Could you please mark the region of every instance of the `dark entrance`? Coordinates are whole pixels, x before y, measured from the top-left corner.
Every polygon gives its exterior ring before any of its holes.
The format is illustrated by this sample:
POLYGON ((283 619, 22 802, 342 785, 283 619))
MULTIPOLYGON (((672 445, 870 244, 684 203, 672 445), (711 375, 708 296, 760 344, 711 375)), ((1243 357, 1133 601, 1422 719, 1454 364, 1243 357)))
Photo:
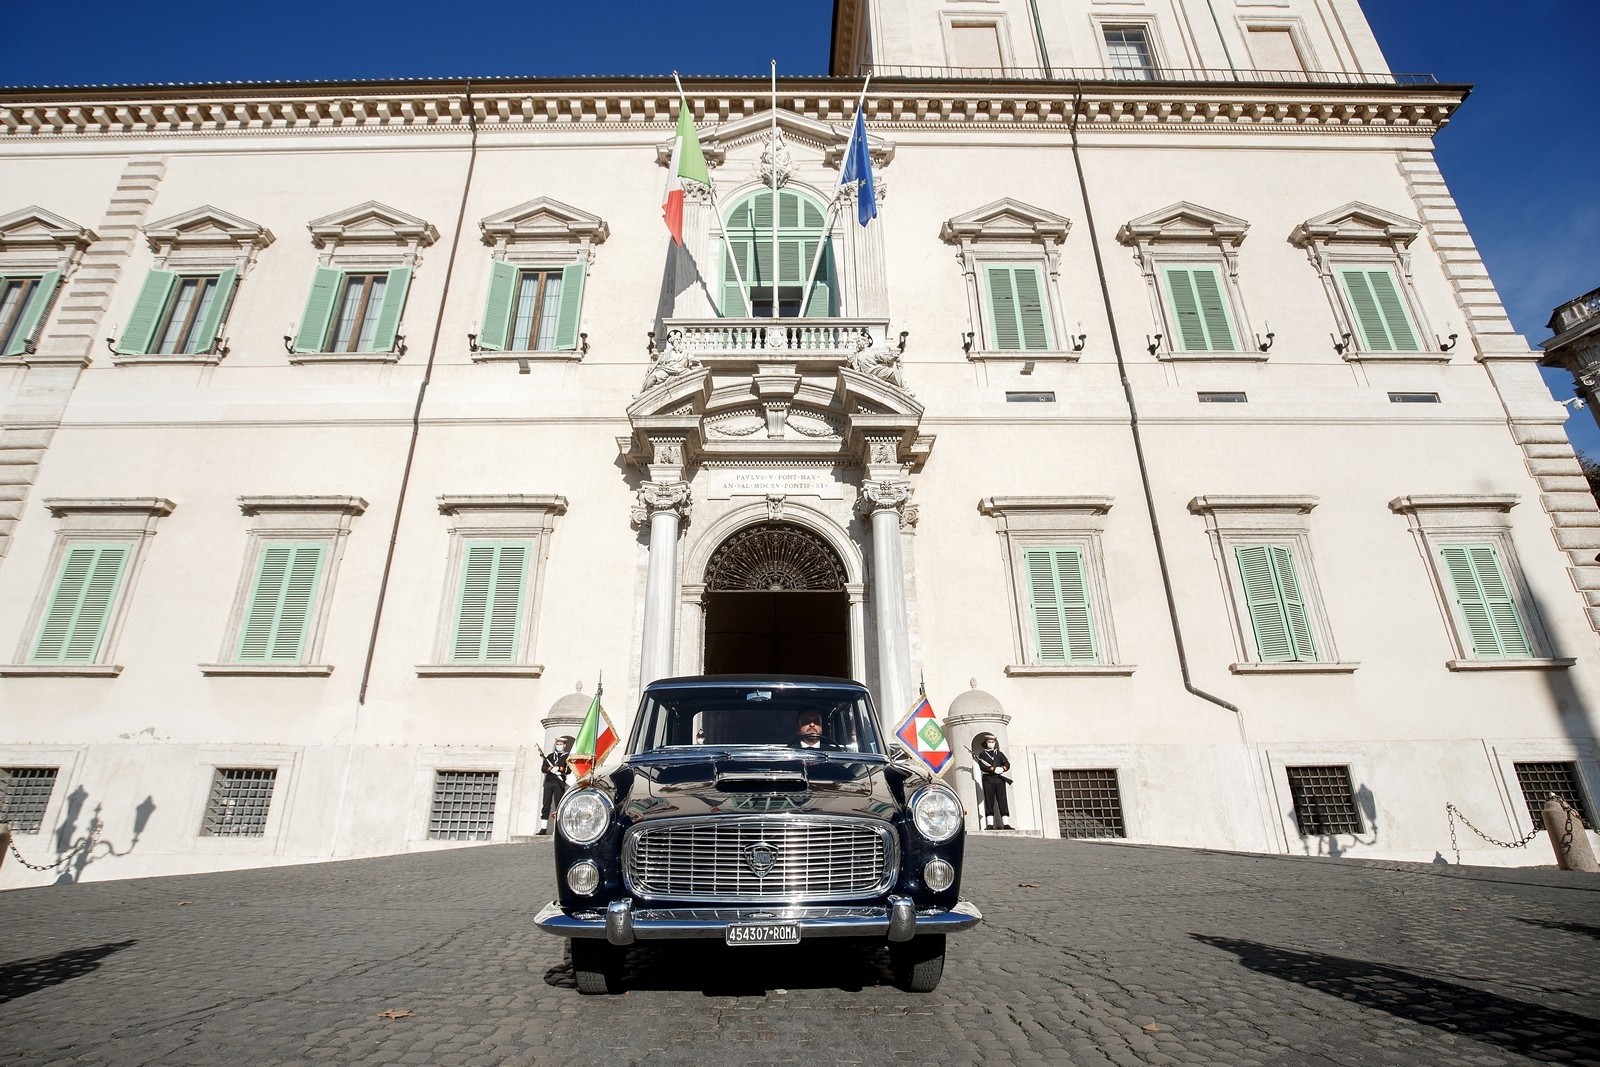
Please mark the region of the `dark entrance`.
POLYGON ((709 674, 754 674, 777 673, 850 677, 849 607, 842 564, 829 545, 817 535, 801 527, 769 523, 744 528, 730 537, 712 558, 706 574, 704 671, 709 674))

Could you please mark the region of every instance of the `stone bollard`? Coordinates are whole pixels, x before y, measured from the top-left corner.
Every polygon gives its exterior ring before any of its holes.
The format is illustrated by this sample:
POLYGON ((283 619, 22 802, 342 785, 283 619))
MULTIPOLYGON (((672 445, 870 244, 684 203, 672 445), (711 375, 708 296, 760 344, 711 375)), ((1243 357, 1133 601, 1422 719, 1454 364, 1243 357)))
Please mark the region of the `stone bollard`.
POLYGON ((1576 810, 1553 794, 1546 799, 1541 811, 1542 821, 1555 853, 1556 860, 1560 869, 1594 873, 1600 872, 1596 859, 1585 832, 1583 821, 1576 810))
POLYGON ((9 853, 12 836, 11 828, 9 823, 5 821, 0 821, 0 866, 2 868, 6 857, 9 853))

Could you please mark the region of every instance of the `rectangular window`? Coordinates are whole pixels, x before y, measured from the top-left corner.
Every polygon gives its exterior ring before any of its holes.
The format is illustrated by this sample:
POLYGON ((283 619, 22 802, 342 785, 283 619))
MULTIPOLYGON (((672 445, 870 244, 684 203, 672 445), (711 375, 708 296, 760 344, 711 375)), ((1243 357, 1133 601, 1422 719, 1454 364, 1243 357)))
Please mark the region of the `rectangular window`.
POLYGON ((188 276, 179 278, 165 313, 164 320, 158 331, 154 352, 161 354, 194 353, 202 343, 209 345, 211 339, 202 338, 199 326, 206 318, 217 294, 218 279, 214 276, 188 276))
POLYGON ((1007 403, 1056 403, 1056 396, 1053 391, 1007 391, 1005 395, 1007 403))
POLYGON ((1471 544, 1445 544, 1439 548, 1454 601, 1474 659, 1511 659, 1532 657, 1533 649, 1526 626, 1506 578, 1496 546, 1486 543, 1471 544))
POLYGON ((1548 797, 1552 794, 1576 808, 1585 824, 1591 828, 1595 828, 1595 820, 1580 789, 1576 763, 1570 762, 1519 762, 1514 764, 1519 786, 1535 826, 1542 825, 1542 808, 1548 797))
POLYGON ((1122 80, 1153 80, 1156 72, 1146 30, 1142 27, 1131 26, 1113 27, 1104 27, 1104 36, 1109 62, 1116 78, 1122 80))
POLYGON ((990 265, 984 268, 985 289, 988 307, 990 349, 997 351, 1028 350, 1049 350, 1051 343, 1045 308, 1045 292, 1042 274, 1039 268, 1031 265, 990 265))
POLYGON ((1363 824, 1355 802, 1348 766, 1291 766, 1286 769, 1295 814, 1301 836, 1315 836, 1337 834, 1358 834, 1363 832, 1363 824))
POLYGON ((242 837, 259 837, 264 835, 277 773, 275 768, 218 768, 215 772, 206 811, 200 832, 201 836, 242 837))
POLYGON ((150 271, 117 347, 122 354, 191 355, 212 353, 216 349, 223 321, 237 284, 238 270, 231 269, 214 274, 183 274, 162 270, 150 271))
POLYGON ((329 346, 329 351, 340 352, 370 351, 387 283, 387 274, 350 274, 345 276, 329 346))
POLYGON ((1372 352, 1419 352, 1417 335, 1406 308, 1401 288, 1392 269, 1387 267, 1365 267, 1361 268, 1340 268, 1337 273, 1359 330, 1363 349, 1372 352))
POLYGON ((15 277, 0 277, 0 356, 15 356, 27 352, 54 297, 62 278, 61 271, 52 271, 39 276, 15 277))
POLYGON ((1031 613, 1034 623, 1035 651, 1038 664, 1095 663, 1098 658, 1082 549, 1076 548, 1028 548, 1023 554, 1027 577, 1031 613))
POLYGON ((318 266, 293 345, 295 353, 389 353, 395 350, 399 337, 400 320, 410 285, 412 268, 404 267, 383 271, 346 272, 332 267, 318 266))
POLYGON ((127 543, 84 543, 68 546, 30 656, 30 663, 96 663, 134 546, 127 543))
POLYGON ((13 832, 31 834, 39 832, 48 806, 58 772, 56 767, 11 767, 0 769, 0 821, 9 822, 13 832))
POLYGON ((295 542, 267 541, 262 547, 236 654, 238 662, 299 663, 304 655, 306 639, 312 627, 312 614, 317 602, 317 590, 328 545, 323 542, 295 542))
POLYGON ((1391 403, 1421 403, 1436 404, 1440 402, 1438 394, 1429 392, 1389 392, 1388 397, 1391 403))
POLYGON ((831 242, 824 232, 825 210, 820 204, 797 192, 782 189, 779 194, 777 228, 777 262, 774 266, 772 192, 751 193, 731 210, 727 227, 728 245, 723 254, 722 316, 735 317, 748 314, 758 317, 771 317, 774 300, 773 285, 776 274, 778 317, 827 317, 834 314, 835 275, 831 242), (804 289, 814 261, 818 263, 816 278, 809 295, 804 289))
POLYGON ((536 351, 553 349, 558 315, 561 298, 562 278, 560 271, 524 271, 519 274, 512 329, 511 346, 512 351, 536 351))
POLYGON ((498 782, 498 771, 441 771, 436 772, 427 838, 435 840, 489 840, 492 835, 498 782))
POLYGON ((1317 657, 1305 604, 1296 573, 1291 549, 1284 545, 1235 545, 1235 552, 1259 661, 1264 663, 1306 661, 1315 661, 1317 657))
POLYGON ((1117 773, 1116 769, 1090 769, 1086 770, 1054 770, 1053 776, 1060 835, 1064 838, 1126 838, 1117 773))
POLYGON ((451 651, 451 663, 512 663, 517 659, 525 593, 532 543, 525 541, 498 542, 477 541, 464 544, 462 572, 451 651))
POLYGON ((1247 395, 1243 392, 1223 392, 1199 392, 1196 397, 1200 403, 1247 403, 1247 395))
POLYGON ((578 347, 581 303, 587 267, 580 262, 561 267, 531 269, 498 260, 491 264, 490 288, 478 341, 480 348, 491 352, 520 352, 570 350, 578 347))
POLYGON ((1237 350, 1220 275, 1216 268, 1203 266, 1165 268, 1163 272, 1177 336, 1177 348, 1186 352, 1212 352, 1237 350))

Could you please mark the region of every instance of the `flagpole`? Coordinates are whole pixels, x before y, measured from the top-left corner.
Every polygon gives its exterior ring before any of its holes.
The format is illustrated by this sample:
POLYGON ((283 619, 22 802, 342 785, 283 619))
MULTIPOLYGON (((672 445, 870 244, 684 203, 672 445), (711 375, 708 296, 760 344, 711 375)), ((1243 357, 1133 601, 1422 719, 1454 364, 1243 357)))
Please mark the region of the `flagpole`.
MULTIPOLYGON (((819 242, 802 294, 800 313, 804 317, 824 252, 831 243, 832 229, 843 188, 845 167, 849 155, 850 141, 847 139, 846 156, 840 161, 840 176, 833 199, 830 203, 822 237, 819 242)), ((866 78, 858 101, 857 114, 862 110, 872 75, 870 71, 866 78)), ((853 117, 851 140, 853 140, 855 126, 853 117)))
MULTIPOLYGON (((717 201, 714 182, 708 185, 712 207, 718 218, 720 235, 733 268, 742 299, 749 303, 748 299, 743 295, 747 292, 740 268, 738 258, 733 249, 728 234, 728 228, 717 201)), ((687 109, 687 100, 677 71, 673 71, 672 76, 679 93, 681 104, 687 109)), ((713 301, 719 316, 726 317, 725 309, 722 307, 720 277, 719 273, 718 297, 713 301)), ((706 282, 703 271, 700 270, 702 285, 706 282)), ((753 313, 753 308, 747 306, 746 310, 753 313)))
POLYGON ((772 299, 771 318, 779 318, 779 262, 778 239, 779 222, 778 161, 777 142, 778 130, 777 109, 776 62, 775 57, 771 62, 771 128, 770 141, 772 157, 771 162, 772 201, 771 208, 772 299))

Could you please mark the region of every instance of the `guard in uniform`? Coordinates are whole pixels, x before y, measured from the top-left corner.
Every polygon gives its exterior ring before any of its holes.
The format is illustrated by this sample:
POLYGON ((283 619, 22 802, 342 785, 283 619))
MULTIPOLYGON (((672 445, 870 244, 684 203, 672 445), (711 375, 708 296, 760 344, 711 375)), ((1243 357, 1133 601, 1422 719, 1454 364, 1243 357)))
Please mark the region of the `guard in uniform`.
POLYGON ((1010 768, 1009 760, 998 747, 996 738, 992 735, 987 735, 976 759, 982 774, 983 803, 987 829, 1010 829, 1007 790, 1010 780, 1006 775, 1010 768))
POLYGON ((541 766, 543 777, 540 835, 547 834, 550 815, 558 806, 566 788, 566 780, 570 773, 565 738, 558 738, 554 744, 554 750, 544 756, 541 766))

